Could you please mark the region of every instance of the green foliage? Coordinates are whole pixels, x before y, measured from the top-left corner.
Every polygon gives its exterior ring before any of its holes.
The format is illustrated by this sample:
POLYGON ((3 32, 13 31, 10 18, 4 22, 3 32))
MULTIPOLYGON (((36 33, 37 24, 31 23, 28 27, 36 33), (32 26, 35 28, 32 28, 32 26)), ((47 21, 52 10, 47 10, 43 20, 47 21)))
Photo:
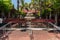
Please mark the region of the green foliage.
POLYGON ((60 8, 60 0, 55 0, 53 6, 54 9, 56 9, 60 8))
POLYGON ((24 5, 24 0, 20 0, 22 5, 23 7, 24 5))
POLYGON ((51 8, 47 8, 47 9, 49 12, 53 10, 51 8))
POLYGON ((26 14, 22 11, 21 11, 18 13, 24 17, 26 14))
POLYGON ((0 12, 4 11, 2 12, 8 12, 9 11, 9 7, 3 3, 1 1, 0 4, 0 12))
MULTIPOLYGON (((24 1, 22 0, 21 2, 23 3, 21 4, 25 6, 22 7, 25 7, 30 6, 32 4, 34 6, 31 8, 38 9, 36 10, 41 11, 37 13, 38 16, 40 16, 40 12, 41 12, 42 15, 45 15, 52 11, 54 11, 54 9, 58 10, 60 7, 60 0, 43 0, 42 3, 43 4, 40 4, 41 0, 30 0, 33 2, 31 2, 29 6, 26 2, 26 4, 24 4, 24 1), (41 10, 40 9, 41 6, 41 10)), ((22 12, 19 14, 23 15, 25 13, 22 12)))
POLYGON ((60 0, 47 0, 45 1, 46 3, 44 7, 46 9, 43 9, 47 11, 45 12, 46 11, 42 12, 42 16, 44 14, 45 16, 45 14, 55 10, 52 9, 56 9, 56 12, 60 7, 60 0))

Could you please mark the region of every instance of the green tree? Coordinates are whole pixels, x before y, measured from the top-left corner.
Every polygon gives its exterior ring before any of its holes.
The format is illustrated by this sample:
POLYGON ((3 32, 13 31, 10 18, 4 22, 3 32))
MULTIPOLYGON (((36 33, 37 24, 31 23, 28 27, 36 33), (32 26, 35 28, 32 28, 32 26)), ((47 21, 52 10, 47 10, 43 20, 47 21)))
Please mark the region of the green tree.
POLYGON ((0 1, 0 12, 3 18, 4 17, 6 12, 7 14, 9 11, 9 7, 7 5, 0 1))
POLYGON ((54 0, 54 3, 53 8, 55 12, 54 11, 55 15, 55 19, 56 23, 55 23, 57 26, 57 16, 60 6, 60 0, 54 0))

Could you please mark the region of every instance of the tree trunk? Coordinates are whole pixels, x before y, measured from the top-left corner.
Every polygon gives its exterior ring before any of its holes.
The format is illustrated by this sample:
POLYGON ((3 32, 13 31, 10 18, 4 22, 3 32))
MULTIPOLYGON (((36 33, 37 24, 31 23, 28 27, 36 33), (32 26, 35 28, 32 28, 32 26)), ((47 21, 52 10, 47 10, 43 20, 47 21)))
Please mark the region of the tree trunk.
MULTIPOLYGON (((17 8, 19 14, 19 0, 17 0, 17 8)), ((20 15, 18 15, 18 18, 20 18, 20 15)))
POLYGON ((46 19, 48 19, 47 13, 46 15, 46 19))
POLYGON ((10 18, 10 11, 8 14, 8 18, 10 18))
POLYGON ((4 12, 2 12, 1 16, 2 14, 2 18, 4 18, 4 12))
POLYGON ((42 3, 43 2, 39 1, 40 2, 39 6, 40 4, 40 17, 39 18, 41 19, 42 7, 42 3))
POLYGON ((51 18, 51 13, 50 11, 49 18, 50 20, 51 18))
POLYGON ((57 12, 55 15, 55 25, 57 25, 57 12))
POLYGON ((19 0, 17 0, 17 8, 19 12, 19 0))

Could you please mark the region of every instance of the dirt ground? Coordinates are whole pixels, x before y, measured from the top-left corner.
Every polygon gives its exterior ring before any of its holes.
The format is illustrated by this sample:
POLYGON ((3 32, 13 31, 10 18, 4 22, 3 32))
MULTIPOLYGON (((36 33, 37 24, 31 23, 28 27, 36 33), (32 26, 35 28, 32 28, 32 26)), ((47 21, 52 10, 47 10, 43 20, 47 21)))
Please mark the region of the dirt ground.
POLYGON ((32 36, 30 36, 30 34, 29 31, 26 31, 26 32, 21 32, 21 31, 12 31, 12 33, 9 35, 9 40, 60 40, 60 34, 50 33, 46 31, 33 31, 33 35, 32 36), (32 37, 32 38, 31 37, 32 37))

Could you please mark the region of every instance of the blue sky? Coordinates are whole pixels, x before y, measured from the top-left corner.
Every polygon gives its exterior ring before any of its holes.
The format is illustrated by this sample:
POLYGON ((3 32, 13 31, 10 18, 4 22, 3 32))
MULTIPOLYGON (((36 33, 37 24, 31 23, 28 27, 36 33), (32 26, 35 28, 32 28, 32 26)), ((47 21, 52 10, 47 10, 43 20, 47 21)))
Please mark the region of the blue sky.
POLYGON ((30 0, 25 0, 25 2, 30 3, 32 1, 30 0))
MULTIPOLYGON (((12 0, 12 4, 13 3, 15 8, 17 8, 17 0, 12 0)), ((30 3, 32 1, 30 0, 24 0, 25 2, 30 3)))

